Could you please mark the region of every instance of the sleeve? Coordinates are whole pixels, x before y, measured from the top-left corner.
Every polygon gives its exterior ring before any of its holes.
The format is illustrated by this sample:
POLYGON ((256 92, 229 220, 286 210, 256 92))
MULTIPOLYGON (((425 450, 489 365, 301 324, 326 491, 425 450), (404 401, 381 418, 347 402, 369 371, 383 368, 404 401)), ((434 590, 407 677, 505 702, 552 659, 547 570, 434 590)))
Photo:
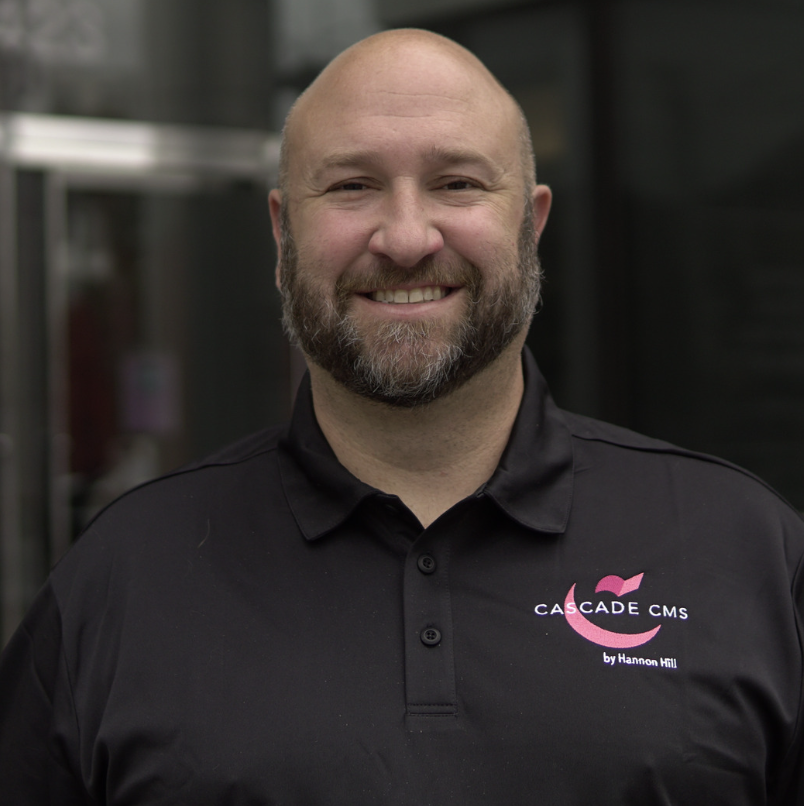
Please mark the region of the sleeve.
POLYGON ((76 772, 78 753, 78 730, 62 647, 60 613, 52 590, 47 584, 39 594, 25 619, 11 639, 0 658, 0 791, 4 803, 38 806, 86 806, 93 803, 76 772))

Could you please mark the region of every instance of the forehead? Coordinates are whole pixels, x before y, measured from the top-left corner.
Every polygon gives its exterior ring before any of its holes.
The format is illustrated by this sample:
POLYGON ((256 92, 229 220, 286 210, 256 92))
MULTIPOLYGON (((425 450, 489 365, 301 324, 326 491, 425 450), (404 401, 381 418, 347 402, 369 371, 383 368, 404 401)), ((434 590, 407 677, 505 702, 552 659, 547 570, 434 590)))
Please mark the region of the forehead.
POLYGON ((379 159, 387 155, 433 162, 443 157, 456 162, 459 157, 488 159, 503 167, 516 162, 519 149, 517 119, 513 102, 488 74, 467 60, 457 59, 441 53, 419 53, 378 56, 345 65, 315 84, 302 100, 288 129, 289 167, 292 173, 316 171, 322 163, 334 164, 350 162, 357 155, 379 159))

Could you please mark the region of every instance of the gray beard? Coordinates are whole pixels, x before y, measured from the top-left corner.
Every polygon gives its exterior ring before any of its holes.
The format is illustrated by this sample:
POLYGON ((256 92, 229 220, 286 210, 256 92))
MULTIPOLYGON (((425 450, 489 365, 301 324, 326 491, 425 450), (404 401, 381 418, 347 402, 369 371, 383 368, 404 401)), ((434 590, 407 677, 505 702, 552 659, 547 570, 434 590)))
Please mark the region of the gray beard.
POLYGON ((489 273, 498 279, 497 285, 489 290, 480 270, 468 261, 447 263, 441 258, 428 257, 412 268, 399 267, 389 261, 378 260, 372 270, 358 278, 338 278, 333 299, 326 297, 306 279, 290 229, 286 206, 281 210, 283 326, 292 343, 299 347, 306 356, 352 392, 369 399, 405 409, 427 404, 454 391, 498 358, 520 332, 529 325, 539 299, 541 274, 532 219, 532 204, 527 204, 519 234, 516 267, 500 265, 489 273), (381 323, 369 333, 362 333, 347 309, 359 282, 359 287, 387 288, 408 284, 464 286, 468 306, 458 322, 447 327, 435 320, 381 323))

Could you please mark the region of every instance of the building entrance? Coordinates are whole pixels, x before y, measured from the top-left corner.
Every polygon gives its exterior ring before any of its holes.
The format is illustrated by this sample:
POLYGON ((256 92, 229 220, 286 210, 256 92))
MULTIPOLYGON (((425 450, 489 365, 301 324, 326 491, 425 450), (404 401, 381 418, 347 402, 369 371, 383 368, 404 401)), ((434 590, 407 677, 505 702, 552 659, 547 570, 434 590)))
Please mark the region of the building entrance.
POLYGON ((278 138, 263 132, 218 130, 28 115, 0 117, 0 331, 0 433, 0 530, 3 638, 15 627, 49 569, 98 510, 126 489, 197 457, 234 438, 287 417, 290 402, 289 361, 273 279, 274 254, 267 205, 267 186, 276 173, 278 138))

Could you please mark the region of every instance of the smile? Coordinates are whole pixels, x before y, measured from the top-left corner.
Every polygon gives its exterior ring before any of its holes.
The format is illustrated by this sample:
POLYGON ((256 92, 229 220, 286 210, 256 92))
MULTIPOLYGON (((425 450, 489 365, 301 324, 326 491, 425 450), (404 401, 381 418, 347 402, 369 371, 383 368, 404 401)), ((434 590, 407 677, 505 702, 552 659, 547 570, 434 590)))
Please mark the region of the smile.
POLYGON ((449 294, 451 290, 449 287, 439 286, 426 286, 422 287, 409 289, 380 289, 372 292, 368 295, 372 300, 380 302, 397 304, 418 303, 428 301, 436 301, 441 299, 449 294))

